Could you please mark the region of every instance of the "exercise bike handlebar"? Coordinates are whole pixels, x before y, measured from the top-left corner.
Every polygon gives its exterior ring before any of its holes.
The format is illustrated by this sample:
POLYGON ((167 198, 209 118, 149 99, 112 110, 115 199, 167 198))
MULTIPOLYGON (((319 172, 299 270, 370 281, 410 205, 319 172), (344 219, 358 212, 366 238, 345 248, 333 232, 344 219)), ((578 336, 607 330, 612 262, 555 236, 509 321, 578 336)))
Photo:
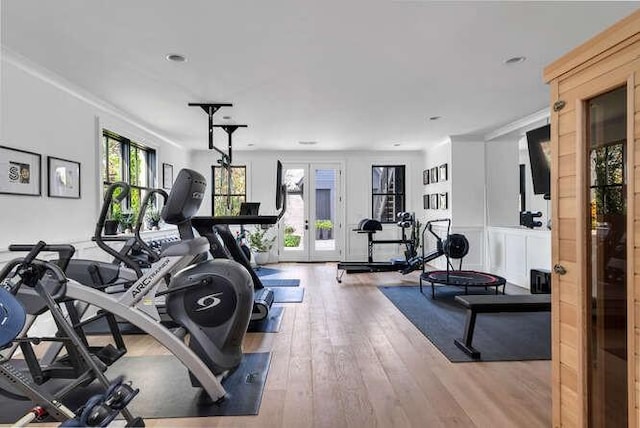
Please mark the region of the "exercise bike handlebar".
POLYGON ((119 203, 127 197, 130 191, 130 186, 124 182, 114 182, 106 189, 103 203, 96 227, 94 235, 96 242, 100 241, 102 237, 102 233, 107 216, 109 214, 109 210, 114 200, 119 203), (114 196, 114 192, 118 189, 122 190, 119 194, 114 196))
POLYGON ((151 262, 157 262, 160 258, 159 254, 150 247, 142 238, 140 234, 147 208, 152 196, 156 194, 162 196, 164 205, 168 199, 168 195, 163 189, 152 189, 147 194, 143 200, 139 211, 134 233, 136 242, 147 254, 151 262))
MULTIPOLYGON (((50 272, 51 276, 46 280, 49 284, 51 280, 55 280, 56 286, 48 291, 55 300, 65 295, 67 279, 62 269, 56 263, 40 260, 35 258, 41 251, 56 251, 50 249, 42 240, 35 245, 25 246, 20 245, 15 247, 30 247, 29 253, 26 257, 17 258, 8 262, 0 272, 0 282, 3 282, 16 267, 19 267, 15 274, 20 277, 19 281, 10 281, 10 292, 15 295, 22 284, 32 287, 45 276, 45 272, 50 272)), ((12 249, 12 251, 26 251, 22 250, 12 249)))
POLYGON ((41 252, 57 252, 59 259, 58 266, 64 271, 75 252, 75 246, 68 244, 50 245, 43 242, 44 241, 40 241, 36 244, 12 244, 8 247, 9 251, 20 252, 30 252, 25 258, 25 263, 30 263, 41 252))
POLYGON ((94 234, 94 238, 98 246, 106 252, 132 269, 133 269, 138 277, 142 277, 142 272, 138 264, 133 260, 127 256, 115 250, 106 244, 103 239, 102 233, 107 215, 115 197, 115 202, 120 202, 129 194, 130 188, 128 184, 124 182, 115 182, 108 187, 105 193, 104 201, 96 227, 94 234), (122 189, 119 194, 114 196, 114 194, 117 189, 122 189))

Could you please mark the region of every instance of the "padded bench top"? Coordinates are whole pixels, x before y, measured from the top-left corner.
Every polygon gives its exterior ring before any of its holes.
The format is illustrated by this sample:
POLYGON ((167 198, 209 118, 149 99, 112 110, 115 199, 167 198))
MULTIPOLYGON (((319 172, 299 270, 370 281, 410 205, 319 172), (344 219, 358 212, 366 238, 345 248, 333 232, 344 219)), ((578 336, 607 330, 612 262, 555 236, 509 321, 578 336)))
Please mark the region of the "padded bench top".
POLYGON ((533 295, 472 295, 456 296, 454 300, 463 306, 476 312, 526 312, 551 311, 551 294, 535 294, 533 295))

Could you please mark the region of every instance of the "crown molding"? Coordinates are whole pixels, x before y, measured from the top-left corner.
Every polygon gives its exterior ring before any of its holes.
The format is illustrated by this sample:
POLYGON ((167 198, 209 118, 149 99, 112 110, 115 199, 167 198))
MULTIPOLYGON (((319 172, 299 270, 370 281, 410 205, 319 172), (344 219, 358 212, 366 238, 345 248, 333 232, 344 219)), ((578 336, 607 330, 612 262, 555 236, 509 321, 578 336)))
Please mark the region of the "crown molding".
POLYGON ((489 141, 526 127, 543 120, 550 118, 550 111, 548 107, 546 107, 538 111, 499 128, 485 135, 483 140, 489 141))
POLYGON ((9 64, 42 81, 62 91, 79 100, 134 126, 156 138, 172 146, 184 150, 184 146, 168 138, 144 124, 139 120, 132 119, 130 114, 100 98, 40 65, 2 45, 0 53, 0 60, 9 64))

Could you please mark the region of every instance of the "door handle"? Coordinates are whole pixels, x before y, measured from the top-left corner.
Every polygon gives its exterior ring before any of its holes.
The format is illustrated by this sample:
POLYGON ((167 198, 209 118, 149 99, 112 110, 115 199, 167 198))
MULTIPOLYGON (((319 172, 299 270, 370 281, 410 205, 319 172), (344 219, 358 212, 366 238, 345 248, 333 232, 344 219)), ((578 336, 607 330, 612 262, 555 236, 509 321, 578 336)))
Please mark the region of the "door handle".
POLYGON ((565 268, 561 265, 559 264, 555 264, 553 268, 554 273, 561 275, 565 275, 567 272, 565 268))
POLYGON ((309 228, 309 221, 307 220, 305 220, 305 230, 308 230, 309 228))

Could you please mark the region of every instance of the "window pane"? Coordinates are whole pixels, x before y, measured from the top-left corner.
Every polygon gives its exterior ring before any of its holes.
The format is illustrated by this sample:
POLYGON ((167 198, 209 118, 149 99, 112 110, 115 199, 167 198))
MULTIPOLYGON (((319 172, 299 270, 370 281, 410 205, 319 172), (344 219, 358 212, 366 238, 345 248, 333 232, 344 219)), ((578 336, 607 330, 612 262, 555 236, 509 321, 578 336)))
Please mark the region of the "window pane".
POLYGON ((103 141, 102 152, 103 154, 101 162, 101 172, 102 182, 106 182, 108 178, 107 175, 107 162, 108 154, 107 156, 108 150, 108 138, 105 136, 103 136, 103 141))
POLYGON ((223 168, 219 167, 214 167, 214 182, 213 184, 214 194, 227 194, 227 172, 223 168))
POLYGON ((238 167, 232 167, 232 194, 245 194, 246 192, 245 179, 246 181, 246 169, 243 165, 238 167))
POLYGON ((106 181, 111 182, 122 181, 122 158, 121 143, 118 141, 112 139, 108 139, 108 149, 107 153, 108 159, 108 171, 109 175, 106 181))
POLYGON ((213 197, 214 211, 214 216, 233 215, 239 215, 240 211, 240 204, 246 200, 245 195, 233 196, 230 197, 231 209, 227 210, 227 196, 220 196, 218 195, 213 197))
POLYGON ((405 207, 405 201, 404 197, 405 187, 405 166, 372 166, 372 218, 376 219, 382 222, 395 222, 395 213, 404 211, 405 207))
POLYGON ((139 150, 134 146, 130 146, 130 152, 129 150, 130 155, 129 162, 129 176, 130 178, 129 183, 133 185, 139 185, 139 179, 140 163, 139 158, 140 154, 139 150))
POLYGON ((141 201, 141 189, 135 188, 131 188, 130 190, 129 201, 129 208, 132 212, 137 214, 139 212, 141 201))
POLYGON ((386 167, 372 167, 372 193, 387 193, 386 178, 386 167))
POLYGON ((148 156, 148 152, 145 150, 139 150, 139 162, 137 174, 138 176, 138 185, 142 187, 149 187, 148 178, 148 161, 147 163, 148 156))
POLYGON ((398 208, 399 201, 396 195, 373 195, 373 218, 381 222, 395 222, 395 213, 403 210, 398 208))

